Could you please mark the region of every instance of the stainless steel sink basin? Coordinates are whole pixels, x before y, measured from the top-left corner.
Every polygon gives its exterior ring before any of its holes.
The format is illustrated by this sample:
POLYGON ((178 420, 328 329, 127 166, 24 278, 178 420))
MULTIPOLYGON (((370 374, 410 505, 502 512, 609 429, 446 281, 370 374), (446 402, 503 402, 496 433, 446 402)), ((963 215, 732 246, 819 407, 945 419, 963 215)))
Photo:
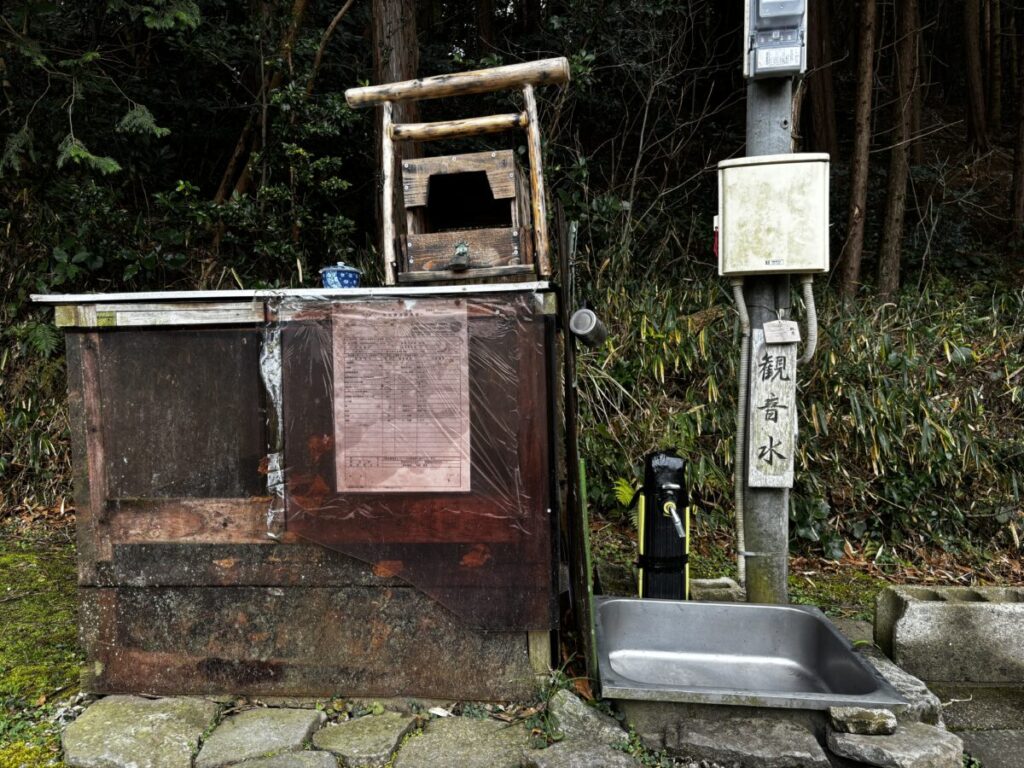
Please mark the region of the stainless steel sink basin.
POLYGON ((831 706, 889 707, 906 702, 884 678, 859 655, 818 609, 804 606, 786 606, 616 598, 596 598, 596 634, 602 695, 610 698, 806 709, 826 709, 831 706))

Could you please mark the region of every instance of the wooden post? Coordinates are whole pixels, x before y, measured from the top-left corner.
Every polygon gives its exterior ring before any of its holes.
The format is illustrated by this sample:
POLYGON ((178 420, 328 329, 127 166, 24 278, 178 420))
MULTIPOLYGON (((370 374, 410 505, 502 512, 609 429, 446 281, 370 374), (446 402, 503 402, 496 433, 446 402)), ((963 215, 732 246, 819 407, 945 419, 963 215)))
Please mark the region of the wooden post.
POLYGON ((545 193, 543 177, 541 142, 536 101, 532 85, 527 84, 523 89, 525 111, 528 117, 527 134, 527 142, 530 166, 531 198, 535 247, 535 256, 540 277, 550 276, 551 270, 549 239, 547 226, 545 193))
POLYGON ((385 286, 396 285, 395 221, 394 216, 394 184, 395 166, 394 143, 392 138, 393 112, 393 104, 387 100, 383 105, 382 132, 382 168, 383 180, 382 203, 382 253, 384 261, 385 286))

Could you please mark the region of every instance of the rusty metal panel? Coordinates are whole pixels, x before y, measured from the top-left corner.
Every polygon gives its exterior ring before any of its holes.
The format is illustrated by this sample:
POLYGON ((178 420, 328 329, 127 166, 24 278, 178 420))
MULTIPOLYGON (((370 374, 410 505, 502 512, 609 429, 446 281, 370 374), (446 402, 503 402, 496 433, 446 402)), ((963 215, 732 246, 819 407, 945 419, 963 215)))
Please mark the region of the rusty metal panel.
MULTIPOLYGON (((294 319, 282 324, 287 533, 333 548, 399 577, 441 602, 470 626, 494 630, 546 630, 554 625, 552 539, 547 363, 544 316, 534 293, 499 297, 417 299, 415 303, 465 304, 468 320, 468 369, 470 445, 468 490, 397 493, 390 489, 343 492, 337 476, 334 369, 335 314, 330 302, 281 312, 294 319)), ((385 366, 380 379, 395 399, 415 398, 418 382, 402 376, 389 377, 385 366)), ((376 322, 374 311, 402 310, 410 300, 396 299, 366 307, 368 322, 376 322)), ((387 363, 375 358, 366 364, 381 367, 387 363)))
POLYGON ((406 696, 455 699, 518 699, 535 695, 535 677, 530 665, 527 633, 489 633, 470 630, 435 602, 411 588, 365 587, 329 588, 295 587, 80 588, 82 640, 89 661, 82 688, 101 693, 135 692, 161 695, 235 692, 248 695, 311 696, 345 695, 370 696, 406 696))
POLYGON ((387 571, 318 545, 307 543, 293 543, 282 546, 265 539, 265 543, 179 543, 161 542, 114 545, 111 560, 97 565, 97 575, 89 586, 173 587, 298 586, 321 587, 407 587, 403 581, 387 571))

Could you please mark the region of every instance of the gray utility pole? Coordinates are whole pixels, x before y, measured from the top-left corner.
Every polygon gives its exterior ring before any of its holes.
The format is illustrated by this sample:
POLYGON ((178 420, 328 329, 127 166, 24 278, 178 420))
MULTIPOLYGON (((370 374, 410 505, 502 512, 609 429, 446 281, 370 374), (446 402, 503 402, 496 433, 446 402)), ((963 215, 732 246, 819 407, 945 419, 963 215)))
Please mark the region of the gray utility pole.
MULTIPOLYGON (((745 505, 744 527, 746 556, 746 588, 748 602, 784 604, 788 602, 789 488, 751 488, 746 473, 743 480, 745 505)), ((791 153, 792 77, 772 77, 764 79, 749 79, 747 88, 746 135, 747 156, 791 153)), ((744 279, 744 294, 750 318, 751 332, 763 328, 764 323, 786 317, 790 308, 790 278, 788 274, 751 276, 744 279)), ((755 376, 756 366, 751 365, 751 377, 755 376)), ((749 411, 749 402, 738 405, 749 411)), ((753 389, 748 386, 748 401, 753 389)))

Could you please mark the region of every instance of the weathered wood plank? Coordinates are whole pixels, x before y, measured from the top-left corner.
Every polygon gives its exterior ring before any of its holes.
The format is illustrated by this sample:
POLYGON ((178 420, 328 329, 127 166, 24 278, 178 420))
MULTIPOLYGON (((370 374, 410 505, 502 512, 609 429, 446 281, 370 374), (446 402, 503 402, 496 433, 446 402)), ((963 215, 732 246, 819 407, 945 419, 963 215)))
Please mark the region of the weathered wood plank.
POLYGON ((528 642, 531 665, 536 675, 546 678, 551 671, 551 633, 542 631, 530 631, 528 635, 528 642))
POLYGON ((94 574, 97 561, 106 553, 101 552, 95 528, 106 495, 104 474, 97 469, 102 465, 102 443, 100 439, 98 400, 95 389, 98 384, 96 373, 98 367, 95 359, 97 352, 96 336, 92 333, 70 332, 66 334, 66 361, 68 372, 68 413, 71 441, 79 573, 81 578, 91 578, 94 574), (100 451, 99 456, 93 456, 92 451, 100 451))
POLYGON ((749 409, 748 483, 750 487, 792 488, 794 475, 794 458, 796 446, 796 374, 797 344, 766 344, 764 330, 754 329, 752 336, 752 348, 749 409))
POLYGON ((523 90, 524 103, 529 119, 527 130, 527 144, 530 166, 532 217, 534 229, 534 246, 539 275, 548 277, 551 273, 550 247, 547 222, 546 196, 543 175, 543 162, 540 129, 535 95, 532 85, 526 85, 523 90))
POLYGON ((358 108, 399 101, 420 100, 491 92, 528 85, 560 84, 570 81, 570 71, 567 59, 562 57, 509 65, 487 69, 441 75, 406 81, 348 89, 345 94, 348 105, 358 108))
POLYGON ((396 265, 397 261, 396 250, 396 234, 394 214, 395 190, 395 149, 391 134, 391 128, 393 124, 393 108, 391 102, 384 102, 382 113, 382 151, 381 155, 382 171, 382 203, 381 214, 382 236, 382 251, 385 285, 390 286, 395 285, 396 265))
POLYGON ((534 268, 531 264, 490 267, 480 267, 467 272, 455 272, 451 270, 420 271, 400 273, 399 278, 399 283, 406 284, 413 284, 423 282, 435 282, 441 280, 459 281, 502 278, 510 280, 516 280, 527 274, 533 273, 534 268))
POLYGON ((524 128, 528 121, 526 113, 522 112, 515 114, 505 114, 427 123, 392 124, 391 136, 394 141, 417 141, 422 142, 453 138, 466 138, 481 135, 486 135, 524 128))
POLYGON ((55 324, 59 327, 107 328, 118 327, 224 325, 254 325, 263 322, 263 301, 243 302, 195 302, 108 304, 57 306, 55 313, 55 324))
POLYGON ((534 696, 536 687, 526 632, 479 632, 465 628, 445 609, 411 588, 271 588, 239 587, 235 588, 80 589, 83 641, 87 659, 84 688, 101 693, 134 692, 158 695, 232 692, 251 695, 352 696, 410 696, 450 699, 514 699, 534 696))
POLYGON ((527 192, 530 188, 528 175, 521 165, 516 164, 516 182, 518 191, 513 209, 513 225, 520 234, 519 242, 520 248, 521 264, 534 264, 534 249, 531 204, 530 196, 527 192))
POLYGON ((410 271, 447 271, 457 246, 465 244, 469 251, 469 269, 462 273, 467 277, 474 275, 477 268, 517 265, 521 263, 520 231, 510 228, 487 228, 422 234, 409 234, 407 242, 410 271))
POLYGON ((271 497, 256 497, 249 499, 116 499, 108 502, 102 525, 112 544, 159 542, 194 543, 244 543, 257 544, 274 543, 267 535, 267 512, 271 503, 271 497))
POLYGON ((429 182, 431 176, 473 172, 486 172, 493 199, 510 199, 516 196, 515 164, 514 153, 509 150, 450 155, 405 160, 402 164, 402 185, 405 208, 428 205, 429 182))

